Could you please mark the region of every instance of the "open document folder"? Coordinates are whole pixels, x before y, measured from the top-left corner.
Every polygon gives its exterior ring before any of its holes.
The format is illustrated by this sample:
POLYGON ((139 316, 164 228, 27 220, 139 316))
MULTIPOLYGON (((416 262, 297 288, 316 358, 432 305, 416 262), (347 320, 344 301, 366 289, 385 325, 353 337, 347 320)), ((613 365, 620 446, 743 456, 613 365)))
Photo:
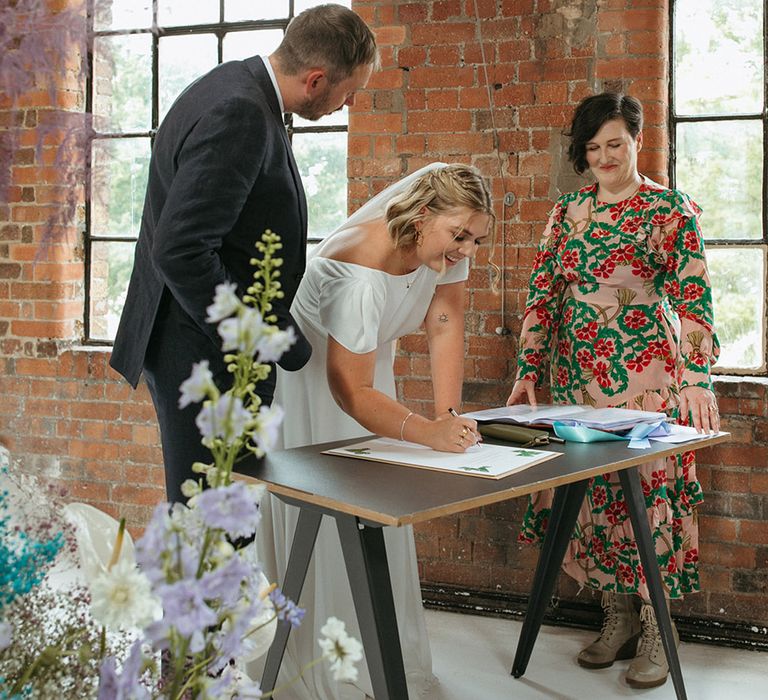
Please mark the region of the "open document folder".
POLYGON ((561 453, 520 447, 492 445, 481 443, 469 448, 464 453, 452 453, 436 451, 422 445, 385 438, 374 438, 350 445, 326 450, 322 453, 333 455, 363 459, 413 467, 417 467, 488 478, 499 479, 544 461, 560 456, 561 453))
POLYGON ((655 423, 668 419, 664 413, 618 408, 594 408, 582 405, 546 405, 540 404, 534 408, 526 404, 513 405, 462 414, 464 417, 473 419, 479 422, 512 423, 527 425, 552 425, 556 422, 562 425, 576 425, 603 430, 617 431, 630 429, 641 423, 655 423))

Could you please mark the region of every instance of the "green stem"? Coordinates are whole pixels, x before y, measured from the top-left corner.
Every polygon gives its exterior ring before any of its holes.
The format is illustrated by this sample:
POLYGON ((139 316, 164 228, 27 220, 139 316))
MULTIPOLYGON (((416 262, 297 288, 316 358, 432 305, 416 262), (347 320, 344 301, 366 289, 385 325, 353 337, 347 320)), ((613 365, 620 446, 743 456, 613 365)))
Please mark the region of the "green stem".
POLYGON ((308 670, 322 661, 324 657, 321 656, 304 665, 295 676, 273 690, 263 694, 261 698, 271 698, 277 693, 289 687, 299 680, 304 674, 308 670))

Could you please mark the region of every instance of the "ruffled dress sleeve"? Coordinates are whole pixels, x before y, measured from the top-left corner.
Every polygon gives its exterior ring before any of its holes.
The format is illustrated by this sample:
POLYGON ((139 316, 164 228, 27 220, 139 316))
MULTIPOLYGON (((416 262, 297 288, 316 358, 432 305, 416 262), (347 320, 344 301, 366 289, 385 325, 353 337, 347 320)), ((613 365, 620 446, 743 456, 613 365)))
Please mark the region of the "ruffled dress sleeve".
POLYGON ((710 370, 719 354, 719 344, 714 327, 711 283, 706 263, 703 238, 699 225, 700 207, 687 195, 677 190, 664 190, 659 196, 650 214, 653 227, 650 244, 660 262, 664 265, 663 292, 680 321, 680 353, 682 360, 680 387, 698 386, 712 390, 710 370))
POLYGON ((386 288, 372 276, 369 278, 352 274, 329 277, 322 286, 318 303, 320 322, 330 336, 348 350, 356 354, 364 354, 374 351, 379 344, 378 336, 386 300, 386 288))
POLYGON ((572 194, 561 197, 552 209, 534 260, 530 276, 527 301, 524 313, 518 353, 516 379, 527 379, 541 384, 541 369, 543 362, 550 354, 552 337, 562 299, 565 282, 556 252, 567 234, 568 223, 565 216, 568 204, 573 196, 572 194))

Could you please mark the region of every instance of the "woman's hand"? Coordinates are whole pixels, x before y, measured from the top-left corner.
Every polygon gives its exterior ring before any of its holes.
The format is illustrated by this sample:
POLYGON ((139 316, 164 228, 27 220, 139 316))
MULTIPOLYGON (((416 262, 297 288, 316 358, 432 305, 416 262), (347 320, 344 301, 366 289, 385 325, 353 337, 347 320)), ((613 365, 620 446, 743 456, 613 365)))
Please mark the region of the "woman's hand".
POLYGON ((477 430, 477 422, 471 419, 451 415, 446 413, 428 424, 424 437, 424 443, 433 449, 446 452, 463 453, 468 448, 473 446, 481 441, 481 437, 477 430))
POLYGON ((697 431, 707 433, 712 432, 717 433, 720 429, 720 418, 715 395, 708 389, 696 386, 686 386, 680 392, 679 407, 681 420, 690 414, 693 424, 697 431))
POLYGON ((507 406, 523 403, 527 399, 528 404, 535 408, 537 404, 535 394, 535 385, 533 381, 528 379, 521 379, 516 381, 506 403, 507 406))

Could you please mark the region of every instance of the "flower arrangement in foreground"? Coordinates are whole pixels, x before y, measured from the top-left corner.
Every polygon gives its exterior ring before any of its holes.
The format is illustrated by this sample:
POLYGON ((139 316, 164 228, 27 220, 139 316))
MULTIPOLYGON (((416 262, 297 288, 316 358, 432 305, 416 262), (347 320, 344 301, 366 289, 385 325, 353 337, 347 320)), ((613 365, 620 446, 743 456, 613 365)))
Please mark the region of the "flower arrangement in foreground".
MULTIPOLYGON (((278 618, 298 626, 304 613, 262 575, 252 547, 245 543, 254 535, 260 521, 259 501, 264 489, 232 479, 233 466, 247 451, 261 457, 273 443, 283 414, 279 406, 264 407, 254 388, 269 375, 270 367, 295 341, 294 329, 278 330, 270 302, 282 294, 278 280, 280 239, 268 230, 257 244, 261 259, 254 259, 254 282, 241 301, 233 284, 219 284, 206 320, 217 324, 228 368, 234 377, 231 388, 222 393, 215 385, 206 360, 195 365, 190 377, 180 385, 180 408, 196 402, 203 404, 196 420, 203 443, 212 453, 213 463, 192 465, 199 479, 186 481, 182 488, 188 504, 159 504, 134 550, 120 523, 108 564, 102 560, 89 575, 91 617, 102 626, 97 652, 90 654, 99 664, 98 700, 139 700, 145 698, 267 698, 242 670, 242 662, 259 656, 267 650, 278 618), (123 644, 110 654, 105 640, 116 633, 123 644), (134 630, 130 649, 124 640, 134 630), (157 658, 162 657, 162 672, 158 675, 157 658)), ((362 644, 347 635, 343 622, 331 617, 322 629, 321 649, 338 680, 355 680, 357 673, 354 663, 362 658, 362 644)), ((36 673, 27 666, 11 682, 0 678, 0 698, 33 697, 36 673)), ((0 663, 14 642, 4 606, 0 608, 0 663)), ((21 595, 22 599, 34 597, 36 578, 21 595)), ((81 558, 87 548, 80 541, 81 558)))

